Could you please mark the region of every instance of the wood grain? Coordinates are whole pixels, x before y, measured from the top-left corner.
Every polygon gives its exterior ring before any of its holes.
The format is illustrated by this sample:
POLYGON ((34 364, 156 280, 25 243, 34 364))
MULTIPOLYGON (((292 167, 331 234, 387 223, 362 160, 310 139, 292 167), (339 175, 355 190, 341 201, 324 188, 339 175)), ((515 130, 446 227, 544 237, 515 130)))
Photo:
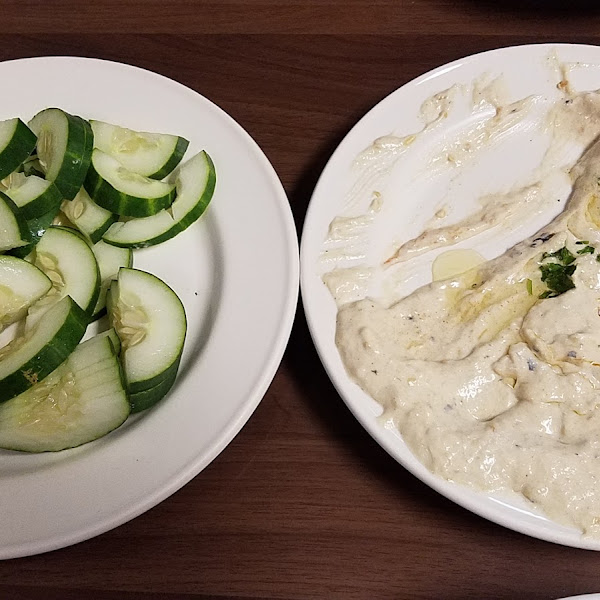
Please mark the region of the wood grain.
POLYGON ((4 0, 2 19, 7 31, 26 34, 47 32, 68 33, 75 31, 83 33, 171 33, 176 35, 194 33, 211 34, 215 33, 352 34, 420 34, 453 35, 463 32, 474 32, 480 35, 498 35, 557 34, 578 36, 584 31, 594 31, 600 21, 598 3, 585 0, 554 1, 532 0, 393 0, 236 0, 207 1, 115 0, 75 4, 70 0, 43 1, 39 0, 4 0))
MULTIPOLYGON (((300 306, 285 358, 264 400, 242 432, 209 467, 175 495, 133 521, 92 540, 48 554, 0 563, 0 599, 66 600, 83 598, 169 600, 176 598, 289 599, 548 599, 600 590, 599 554, 540 542, 494 525, 450 503, 409 475, 372 440, 348 412, 327 377, 313 348, 300 306)), ((293 1, 167 2, 127 0, 91 3, 62 0, 55 2, 0 2, 4 35, 0 37, 0 60, 39 55, 83 55, 127 62, 171 77, 209 97, 239 121, 260 144, 283 180, 299 229, 316 181, 326 161, 346 132, 368 109, 399 86, 427 70, 464 55, 506 45, 547 41, 599 43, 600 23, 596 9, 580 7, 569 14, 550 5, 480 2, 475 0, 363 1, 293 1)))

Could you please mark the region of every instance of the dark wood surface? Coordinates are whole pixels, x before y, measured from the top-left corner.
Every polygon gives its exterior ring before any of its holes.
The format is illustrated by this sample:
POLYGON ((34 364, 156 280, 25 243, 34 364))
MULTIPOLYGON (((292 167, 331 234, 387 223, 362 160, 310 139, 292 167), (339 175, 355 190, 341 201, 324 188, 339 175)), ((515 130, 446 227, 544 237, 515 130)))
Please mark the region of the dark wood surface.
MULTIPOLYGON (((355 421, 331 385, 312 346, 303 314, 299 307, 289 346, 273 383, 254 416, 225 451, 182 490, 137 519, 92 540, 45 555, 0 562, 0 599, 65 599, 251 598, 278 599, 544 599, 600 591, 600 554, 557 546, 525 537, 478 518, 429 490, 388 457, 355 421)), ((154 70, 197 90, 227 111, 249 131, 266 153, 283 180, 299 229, 317 178, 331 152, 364 112, 403 83, 434 67, 464 55, 506 45, 552 41, 600 43, 600 17, 595 8, 565 0, 561 5, 483 0, 233 0, 220 2, 139 0, 101 2, 0 0, 0 60, 41 55, 79 55, 117 60, 154 70)), ((10 82, 1 82, 1 94, 10 93, 10 82)))

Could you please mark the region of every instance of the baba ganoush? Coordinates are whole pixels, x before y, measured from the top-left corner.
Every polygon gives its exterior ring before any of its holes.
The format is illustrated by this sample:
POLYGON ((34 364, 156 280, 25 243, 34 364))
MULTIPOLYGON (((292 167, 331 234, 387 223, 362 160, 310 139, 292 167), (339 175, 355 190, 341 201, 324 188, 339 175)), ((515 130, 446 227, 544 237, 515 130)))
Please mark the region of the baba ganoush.
POLYGON ((348 374, 383 407, 382 421, 397 428, 418 459, 433 472, 453 482, 489 492, 515 492, 527 498, 553 520, 582 529, 587 535, 600 536, 600 141, 592 145, 570 171, 573 188, 563 212, 542 229, 494 259, 448 279, 430 282, 390 305, 369 297, 340 305, 337 316, 336 343, 348 374))

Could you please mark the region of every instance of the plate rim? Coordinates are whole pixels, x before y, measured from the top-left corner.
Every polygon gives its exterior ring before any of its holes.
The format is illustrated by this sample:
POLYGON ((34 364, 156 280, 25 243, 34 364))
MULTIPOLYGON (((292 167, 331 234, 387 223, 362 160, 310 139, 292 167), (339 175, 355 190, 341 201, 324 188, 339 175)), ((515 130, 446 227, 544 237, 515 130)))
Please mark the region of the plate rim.
MULTIPOLYGON (((313 284, 308 280, 316 275, 308 263, 310 250, 305 240, 309 237, 317 209, 313 201, 325 183, 328 169, 345 149, 353 132, 388 104, 394 102, 394 96, 406 88, 411 88, 439 75, 459 68, 464 64, 483 59, 490 55, 536 48, 540 50, 577 49, 600 52, 600 45, 588 44, 543 42, 539 43, 508 45, 466 55, 435 67, 408 81, 393 90, 364 113, 348 130, 327 161, 315 185, 306 213, 300 239, 300 296, 310 335, 320 360, 332 384, 348 409, 375 442, 381 446, 401 467, 439 494, 472 513, 498 525, 540 540, 576 548, 600 551, 600 539, 587 538, 574 528, 570 528, 544 516, 554 526, 565 532, 540 530, 531 523, 514 521, 488 506, 481 506, 477 500, 485 495, 491 500, 491 496, 484 491, 477 491, 446 480, 428 470, 407 446, 408 450, 414 459, 414 464, 410 464, 400 458, 396 447, 383 433, 383 428, 372 420, 368 421, 359 411, 359 403, 352 400, 343 390, 342 382, 338 380, 326 354, 328 350, 319 335, 312 308, 309 290, 313 284)), ((346 383, 356 384, 345 374, 346 383)))
POLYGON ((282 224, 282 235, 285 245, 287 280, 282 280, 281 291, 284 301, 275 326, 273 340, 259 371, 253 374, 254 383, 234 412, 234 417, 219 431, 207 452, 182 465, 180 469, 168 477, 153 493, 125 511, 118 513, 78 530, 39 541, 27 541, 0 547, 0 560, 5 560, 30 556, 64 548, 93 538, 128 522, 159 504, 179 490, 212 463, 234 439, 248 421, 264 397, 276 375, 287 347, 292 330, 299 298, 299 244, 297 231, 290 202, 284 187, 274 167, 262 149, 241 123, 210 99, 194 89, 158 72, 125 62, 101 58, 67 55, 43 55, 0 61, 0 65, 22 63, 65 61, 96 63, 133 70, 146 77, 157 78, 187 94, 192 93, 203 103, 207 103, 218 116, 238 133, 252 149, 255 161, 273 189, 274 208, 282 224))

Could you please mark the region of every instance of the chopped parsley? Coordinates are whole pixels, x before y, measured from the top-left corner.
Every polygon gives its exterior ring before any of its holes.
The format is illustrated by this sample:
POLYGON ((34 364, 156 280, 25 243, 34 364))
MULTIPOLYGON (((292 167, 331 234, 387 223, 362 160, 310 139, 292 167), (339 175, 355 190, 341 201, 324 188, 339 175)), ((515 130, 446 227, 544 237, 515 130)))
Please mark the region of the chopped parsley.
POLYGON ((566 246, 565 246, 555 252, 551 253, 545 252, 542 255, 542 260, 549 258, 555 258, 559 260, 564 265, 568 265, 572 263, 576 260, 576 256, 571 253, 566 246))
POLYGON ((571 277, 575 271, 577 265, 571 264, 548 263, 540 265, 541 275, 541 280, 547 285, 548 289, 539 296, 540 299, 556 297, 575 287, 575 285, 571 277))
POLYGON ((592 246, 588 245, 583 248, 577 251, 577 254, 580 255, 588 254, 592 254, 595 252, 595 248, 592 246))
POLYGON ((529 295, 533 295, 533 283, 531 279, 527 279, 526 281, 527 291, 529 295))
MULTIPOLYGON (((597 251, 595 247, 590 245, 588 240, 579 240, 574 243, 583 247, 577 250, 576 256, 565 246, 552 253, 544 252, 541 257, 541 262, 550 259, 554 259, 558 262, 545 262, 539 266, 541 273, 541 281, 545 283, 548 289, 538 296, 540 299, 551 298, 558 296, 575 287, 572 276, 576 269, 575 261, 580 255, 593 254, 597 251)), ((596 256, 596 261, 600 262, 600 251, 596 256)), ((528 292, 531 294, 529 281, 528 279, 527 288, 528 292)))

